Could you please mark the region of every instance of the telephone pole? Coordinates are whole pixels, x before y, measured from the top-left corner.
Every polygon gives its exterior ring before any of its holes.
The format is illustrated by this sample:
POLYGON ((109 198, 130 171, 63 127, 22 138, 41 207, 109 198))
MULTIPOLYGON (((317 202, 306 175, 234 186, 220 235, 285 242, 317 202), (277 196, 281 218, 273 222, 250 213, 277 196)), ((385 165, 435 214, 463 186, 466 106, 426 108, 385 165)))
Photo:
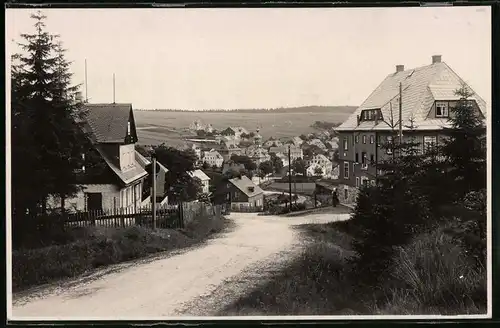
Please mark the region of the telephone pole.
POLYGON ((85 102, 88 103, 88 89, 87 72, 87 61, 85 58, 85 102))
POLYGON ((403 138, 402 131, 402 82, 400 82, 399 87, 399 143, 401 146, 402 142, 402 136, 403 138))
POLYGON ((288 171, 289 175, 289 191, 290 201, 289 205, 290 207, 290 211, 292 211, 292 188, 291 177, 292 179, 291 172, 291 152, 290 145, 288 145, 288 157, 289 167, 288 171))
POLYGON ((156 155, 153 151, 152 158, 152 191, 151 195, 152 207, 152 211, 153 229, 156 229, 156 155))

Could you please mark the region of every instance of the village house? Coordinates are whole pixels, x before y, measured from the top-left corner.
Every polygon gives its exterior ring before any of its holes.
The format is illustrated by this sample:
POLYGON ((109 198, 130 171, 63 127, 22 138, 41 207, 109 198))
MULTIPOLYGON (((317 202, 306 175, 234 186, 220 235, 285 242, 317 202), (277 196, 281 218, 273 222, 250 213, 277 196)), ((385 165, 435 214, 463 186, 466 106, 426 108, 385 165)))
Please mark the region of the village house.
POLYGON ((263 147, 266 148, 275 147, 279 147, 283 146, 283 142, 273 137, 270 137, 265 143, 264 141, 263 147))
POLYGON ((290 163, 289 162, 288 155, 286 155, 282 153, 276 153, 276 157, 277 157, 282 161, 283 167, 288 167, 290 163))
POLYGON ((318 167, 321 169, 321 175, 326 177, 331 175, 333 169, 333 165, 331 161, 325 156, 322 154, 317 154, 307 161, 308 167, 306 170, 306 174, 309 176, 313 176, 318 175, 315 173, 318 167))
POLYGON ((293 144, 297 147, 300 147, 303 143, 304 142, 300 137, 296 136, 295 135, 292 139, 293 144))
POLYGON ((257 148, 251 158, 257 165, 260 165, 260 163, 265 162, 271 160, 271 157, 266 149, 262 148, 257 148))
MULTIPOLYGON (((166 175, 169 170, 163 165, 159 162, 157 162, 156 179, 156 200, 158 205, 163 205, 168 203, 168 197, 165 189, 166 175)), ((146 206, 150 205, 152 201, 151 196, 152 192, 152 188, 150 179, 147 179, 144 181, 143 188, 141 206, 146 206)), ((137 151, 135 152, 136 160, 140 166, 146 170, 152 163, 150 158, 145 157, 137 151)))
POLYGON ((259 147, 260 148, 258 145, 252 145, 243 149, 242 152, 245 155, 249 157, 253 157, 258 151, 259 147))
POLYGON ((257 130, 253 138, 254 144, 257 145, 261 145, 262 143, 262 137, 259 133, 259 130, 257 130))
POLYGON ((201 182, 202 188, 202 192, 208 194, 210 185, 209 184, 210 179, 202 170, 198 169, 196 169, 196 170, 188 172, 189 176, 193 178, 198 178, 201 182))
MULTIPOLYGON (((131 212, 141 206, 143 182, 147 175, 146 171, 136 160, 135 144, 137 140, 137 136, 132 104, 114 104, 85 104, 87 112, 84 122, 84 128, 90 139, 92 146, 87 153, 82 154, 85 164, 80 172, 79 177, 83 190, 78 192, 76 196, 65 200, 65 209, 71 211, 91 211, 98 210, 111 211, 118 208, 125 208, 131 212)), ((49 207, 60 208, 60 202, 53 197, 49 201, 49 207)))
POLYGON ((224 162, 222 170, 222 174, 226 174, 227 172, 232 171, 238 173, 239 173, 245 170, 245 168, 244 164, 238 163, 233 162, 235 161, 230 160, 226 162, 224 162))
MULTIPOLYGON (((421 144, 421 152, 440 143, 444 137, 441 131, 445 127, 449 127, 448 119, 460 99, 454 92, 466 84, 446 63, 441 61, 441 55, 432 56, 432 61, 430 65, 406 70, 403 65, 397 65, 395 72, 389 74, 352 115, 336 129, 339 135, 341 143, 339 148, 341 190, 339 197, 340 201, 346 203, 354 203, 360 185, 375 182, 376 176, 384 173, 376 169, 375 164, 392 154, 390 147, 381 147, 386 144, 391 144, 399 132, 399 113, 400 91, 401 95, 403 140, 412 140, 421 144)), ((480 96, 474 93, 469 100, 471 105, 484 117, 486 112, 486 103, 480 96)))
POLYGON ((211 150, 204 153, 203 158, 203 162, 206 163, 212 167, 222 167, 222 165, 224 160, 222 156, 219 152, 214 149, 211 149, 211 150))
POLYGON ((319 139, 317 138, 315 138, 308 141, 307 144, 312 146, 316 146, 323 150, 326 150, 327 148, 325 144, 319 139))
POLYGON ((248 135, 249 133, 245 128, 241 127, 229 127, 234 133, 235 138, 238 140, 240 140, 242 135, 248 135))
POLYGON ((270 147, 269 152, 269 153, 282 154, 286 155, 288 161, 288 152, 290 148, 290 158, 292 162, 298 159, 302 159, 303 157, 303 150, 299 147, 290 145, 290 147, 286 146, 276 147, 270 147))
POLYGON ((226 184, 221 187, 224 188, 226 202, 230 203, 232 211, 233 210, 262 211, 264 203, 264 191, 247 177, 245 175, 231 179, 229 179, 226 184))

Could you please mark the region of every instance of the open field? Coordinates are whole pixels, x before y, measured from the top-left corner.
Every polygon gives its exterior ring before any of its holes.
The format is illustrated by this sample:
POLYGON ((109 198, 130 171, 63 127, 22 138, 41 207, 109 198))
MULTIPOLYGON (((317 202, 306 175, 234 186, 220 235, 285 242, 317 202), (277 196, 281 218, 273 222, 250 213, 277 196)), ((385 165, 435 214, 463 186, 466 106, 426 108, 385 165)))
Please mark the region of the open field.
POLYGON ((316 121, 343 122, 352 112, 353 108, 349 107, 345 109, 336 109, 331 112, 295 112, 291 113, 281 112, 272 113, 259 111, 253 112, 219 112, 159 111, 134 111, 138 132, 139 144, 158 144, 164 142, 172 146, 177 146, 183 144, 182 138, 191 135, 187 129, 193 121, 198 120, 205 124, 210 124, 216 129, 222 129, 231 126, 242 126, 251 132, 260 127, 260 133, 264 139, 271 137, 289 137, 316 131, 310 126, 316 121))

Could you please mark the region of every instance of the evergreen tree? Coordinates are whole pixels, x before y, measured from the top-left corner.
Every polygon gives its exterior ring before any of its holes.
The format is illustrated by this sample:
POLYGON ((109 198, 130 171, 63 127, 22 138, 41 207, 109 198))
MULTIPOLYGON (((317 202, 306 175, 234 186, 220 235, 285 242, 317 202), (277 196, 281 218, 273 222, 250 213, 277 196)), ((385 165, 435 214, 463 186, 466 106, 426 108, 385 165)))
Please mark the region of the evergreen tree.
POLYGON ((486 129, 483 116, 473 103, 469 98, 473 95, 472 91, 464 84, 455 92, 460 98, 456 107, 450 109, 450 113, 449 122, 451 127, 444 130, 446 137, 443 145, 440 150, 449 166, 448 174, 452 181, 455 200, 459 200, 469 192, 474 191, 479 191, 486 188, 486 150, 484 142, 486 134, 486 129))
POLYGON ((49 195, 58 195, 66 197, 75 193, 78 189, 76 183, 76 172, 81 166, 82 132, 77 120, 82 114, 76 95, 78 87, 70 86, 71 74, 62 49, 55 41, 60 37, 45 31, 45 16, 39 12, 31 16, 35 21, 35 32, 31 34, 22 34, 25 43, 19 43, 22 51, 14 56, 12 75, 12 142, 14 146, 12 154, 12 180, 15 212, 19 214, 27 211, 34 212, 40 207, 44 213, 49 195))
MULTIPOLYGON (((353 218, 354 223, 361 228, 361 234, 353 243, 353 248, 358 254, 355 263, 357 273, 361 275, 364 282, 373 283, 385 273, 390 264, 394 247, 405 244, 421 229, 429 222, 431 215, 426 194, 420 184, 420 180, 423 173, 422 160, 425 155, 420 152, 420 144, 408 137, 403 143, 393 142, 382 146, 393 151, 391 156, 377 164, 377 169, 382 170, 382 174, 378 176, 376 185, 362 187, 358 196, 353 218)), ((395 134, 391 140, 395 140, 395 134)))

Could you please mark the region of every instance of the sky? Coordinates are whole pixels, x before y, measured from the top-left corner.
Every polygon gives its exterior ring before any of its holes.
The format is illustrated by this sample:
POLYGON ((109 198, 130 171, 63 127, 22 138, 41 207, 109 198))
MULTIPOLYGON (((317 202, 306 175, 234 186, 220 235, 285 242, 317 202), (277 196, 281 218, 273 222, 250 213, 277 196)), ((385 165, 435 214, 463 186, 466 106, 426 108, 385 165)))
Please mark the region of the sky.
MULTIPOLYGON (((86 59, 88 99, 90 103, 113 102, 113 74, 115 74, 115 102, 120 103, 132 103, 135 109, 182 109, 186 110, 219 109, 268 108, 314 105, 336 106, 360 105, 387 75, 394 72, 396 65, 401 64, 407 69, 431 64, 431 55, 438 55, 478 93, 487 103, 491 103, 491 12, 489 7, 457 7, 415 8, 292 8, 216 9, 43 9, 48 31, 60 35, 72 64, 75 83, 84 83, 86 59)), ((13 40, 21 42, 20 34, 34 32, 33 21, 30 16, 34 9, 6 9, 6 51, 11 53, 18 51, 13 40)))

